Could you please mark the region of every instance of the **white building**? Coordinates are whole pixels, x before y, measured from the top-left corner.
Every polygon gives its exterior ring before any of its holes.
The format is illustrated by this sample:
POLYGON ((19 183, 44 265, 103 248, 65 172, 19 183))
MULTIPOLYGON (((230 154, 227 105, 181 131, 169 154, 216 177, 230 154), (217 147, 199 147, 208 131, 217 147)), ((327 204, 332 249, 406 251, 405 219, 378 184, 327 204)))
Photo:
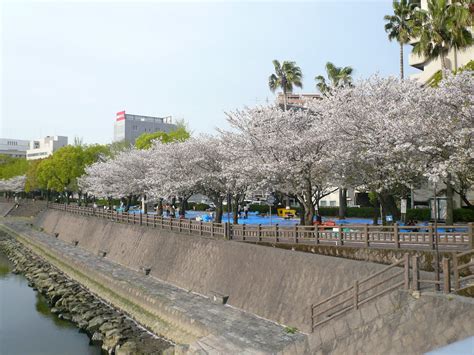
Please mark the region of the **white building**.
MULTIPOLYGON (((419 73, 411 75, 410 78, 418 81, 423 84, 429 81, 434 74, 442 68, 440 56, 433 60, 426 59, 424 56, 418 56, 411 52, 409 59, 409 65, 423 71, 419 73)), ((446 60, 446 64, 450 70, 454 70, 467 64, 469 61, 474 60, 474 45, 461 50, 457 50, 451 49, 448 54, 446 60)), ((427 0, 421 0, 421 8, 426 11, 427 8, 427 0)), ((415 45, 418 40, 414 40, 409 44, 415 45)))
POLYGON ((116 119, 114 125, 114 141, 127 141, 134 145, 136 139, 143 133, 152 133, 160 131, 168 133, 178 127, 172 123, 172 116, 162 117, 156 117, 128 114, 124 111, 116 113, 116 119))
POLYGON ((57 150, 62 147, 66 146, 68 143, 68 138, 64 136, 46 136, 45 138, 38 140, 34 140, 30 142, 30 146, 26 153, 26 159, 29 160, 42 159, 47 157, 53 154, 57 150))
POLYGON ((30 140, 24 140, 4 138, 0 138, 0 154, 5 155, 16 158, 26 158, 26 153, 29 148, 30 144, 30 140))

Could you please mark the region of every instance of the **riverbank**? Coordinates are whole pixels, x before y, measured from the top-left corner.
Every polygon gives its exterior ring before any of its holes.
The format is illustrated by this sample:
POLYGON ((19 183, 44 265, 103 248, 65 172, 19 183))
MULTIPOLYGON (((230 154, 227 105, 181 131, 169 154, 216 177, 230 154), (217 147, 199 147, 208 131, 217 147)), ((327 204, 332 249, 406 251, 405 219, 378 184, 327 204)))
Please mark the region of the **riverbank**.
POLYGON ((13 273, 21 273, 27 278, 29 286, 41 293, 47 301, 51 308, 51 312, 57 315, 59 319, 72 322, 82 331, 88 334, 92 342, 100 346, 108 354, 173 353, 173 344, 161 338, 156 337, 122 312, 110 306, 77 283, 69 278, 58 269, 33 253, 0 230, 0 252, 6 255, 13 264, 13 273))
MULTIPOLYGON (((102 253, 88 250, 80 244, 65 241, 56 234, 50 234, 24 220, 9 219, 2 221, 2 228, 24 245, 94 293, 109 302, 115 307, 125 312, 152 331, 176 343, 175 353, 202 353, 202 351, 227 354, 240 353, 268 353, 291 354, 305 353, 307 349, 307 336, 295 330, 293 324, 287 327, 224 304, 217 293, 214 297, 207 297, 192 290, 178 287, 153 277, 153 271, 146 274, 146 263, 137 268, 128 266, 109 259, 109 249, 102 253)), ((129 254, 136 251, 137 247, 126 243, 124 253, 129 254)), ((80 233, 75 232, 70 224, 70 232, 80 239, 80 233)), ((135 239, 131 233, 126 239, 131 242, 135 239)), ((171 263, 163 271, 168 270, 176 265, 171 263)), ((197 277, 195 281, 201 282, 202 278, 197 277)), ((147 261, 142 254, 142 262, 147 261)), ((120 242, 117 234, 115 241, 120 242)))

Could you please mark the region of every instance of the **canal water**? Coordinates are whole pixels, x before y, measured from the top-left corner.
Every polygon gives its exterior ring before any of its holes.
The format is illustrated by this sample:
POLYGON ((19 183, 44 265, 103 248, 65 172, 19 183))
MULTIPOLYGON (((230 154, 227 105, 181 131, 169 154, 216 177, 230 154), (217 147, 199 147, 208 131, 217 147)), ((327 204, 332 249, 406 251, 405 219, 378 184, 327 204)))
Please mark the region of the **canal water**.
POLYGON ((89 339, 87 335, 78 331, 74 324, 60 319, 50 312, 50 308, 43 296, 28 286, 28 282, 24 276, 11 273, 12 266, 6 256, 0 252, 0 355, 22 355, 29 354, 66 355, 101 354, 101 347, 89 345, 89 339))

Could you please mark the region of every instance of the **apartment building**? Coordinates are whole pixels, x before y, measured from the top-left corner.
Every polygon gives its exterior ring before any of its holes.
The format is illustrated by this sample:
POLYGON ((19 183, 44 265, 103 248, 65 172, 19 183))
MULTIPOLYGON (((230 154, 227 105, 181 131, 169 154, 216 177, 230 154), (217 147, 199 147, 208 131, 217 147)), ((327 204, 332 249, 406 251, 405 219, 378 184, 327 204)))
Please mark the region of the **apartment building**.
MULTIPOLYGON (((416 74, 410 75, 410 79, 416 80, 423 84, 429 81, 434 74, 442 68, 441 59, 437 58, 431 60, 421 56, 411 53, 409 59, 409 65, 422 71, 416 74)), ((474 60, 474 45, 461 50, 450 49, 446 59, 446 64, 450 70, 454 70, 467 64, 469 61, 474 60)), ((427 0, 421 0, 421 8, 425 10, 427 9, 427 0)), ((409 43, 413 46, 417 43, 416 39, 409 43)), ((474 11, 474 7, 471 7, 471 11, 474 11)), ((471 32, 474 32, 474 31, 471 27, 471 32)))
POLYGON ((15 158, 26 158, 26 153, 29 148, 30 144, 30 140, 25 140, 5 138, 0 138, 0 154, 9 156, 15 158))
POLYGON ((127 114, 125 111, 117 112, 114 127, 114 142, 123 141, 127 141, 134 144, 136 139, 143 133, 153 133, 159 131, 165 132, 167 133, 177 128, 176 125, 172 123, 172 116, 160 117, 155 117, 131 114, 127 114))
MULTIPOLYGON (((317 93, 288 93, 286 94, 287 100, 287 106, 288 108, 295 107, 295 108, 300 107, 304 107, 305 103, 312 100, 316 99, 320 99, 322 98, 321 94, 317 93)), ((284 104, 284 97, 283 93, 279 93, 277 97, 277 102, 282 108, 284 104)))
POLYGON ((64 136, 47 136, 39 140, 34 140, 30 141, 29 149, 26 152, 26 159, 29 160, 42 159, 47 157, 53 154, 57 150, 62 147, 68 145, 68 138, 64 136))

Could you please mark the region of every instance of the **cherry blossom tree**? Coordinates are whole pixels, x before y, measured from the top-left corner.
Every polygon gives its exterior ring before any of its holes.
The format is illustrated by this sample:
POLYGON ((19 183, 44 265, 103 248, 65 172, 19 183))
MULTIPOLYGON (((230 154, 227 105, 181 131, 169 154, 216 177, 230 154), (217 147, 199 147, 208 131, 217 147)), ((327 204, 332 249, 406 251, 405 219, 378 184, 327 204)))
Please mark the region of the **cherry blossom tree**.
POLYGON ((21 176, 16 176, 9 179, 5 179, 5 180, 1 179, 0 182, 0 191, 17 193, 20 192, 24 191, 25 184, 26 180, 26 176, 24 175, 19 175, 21 176))
POLYGON ((241 135, 242 144, 239 151, 244 158, 242 164, 252 172, 255 185, 277 190, 297 197, 305 212, 304 219, 305 224, 312 224, 315 212, 315 206, 321 198, 331 192, 328 177, 333 162, 327 159, 326 150, 327 142, 321 137, 324 130, 322 118, 318 111, 317 106, 313 106, 311 110, 294 110, 284 111, 275 106, 253 108, 227 113, 227 119, 233 129, 241 135))

